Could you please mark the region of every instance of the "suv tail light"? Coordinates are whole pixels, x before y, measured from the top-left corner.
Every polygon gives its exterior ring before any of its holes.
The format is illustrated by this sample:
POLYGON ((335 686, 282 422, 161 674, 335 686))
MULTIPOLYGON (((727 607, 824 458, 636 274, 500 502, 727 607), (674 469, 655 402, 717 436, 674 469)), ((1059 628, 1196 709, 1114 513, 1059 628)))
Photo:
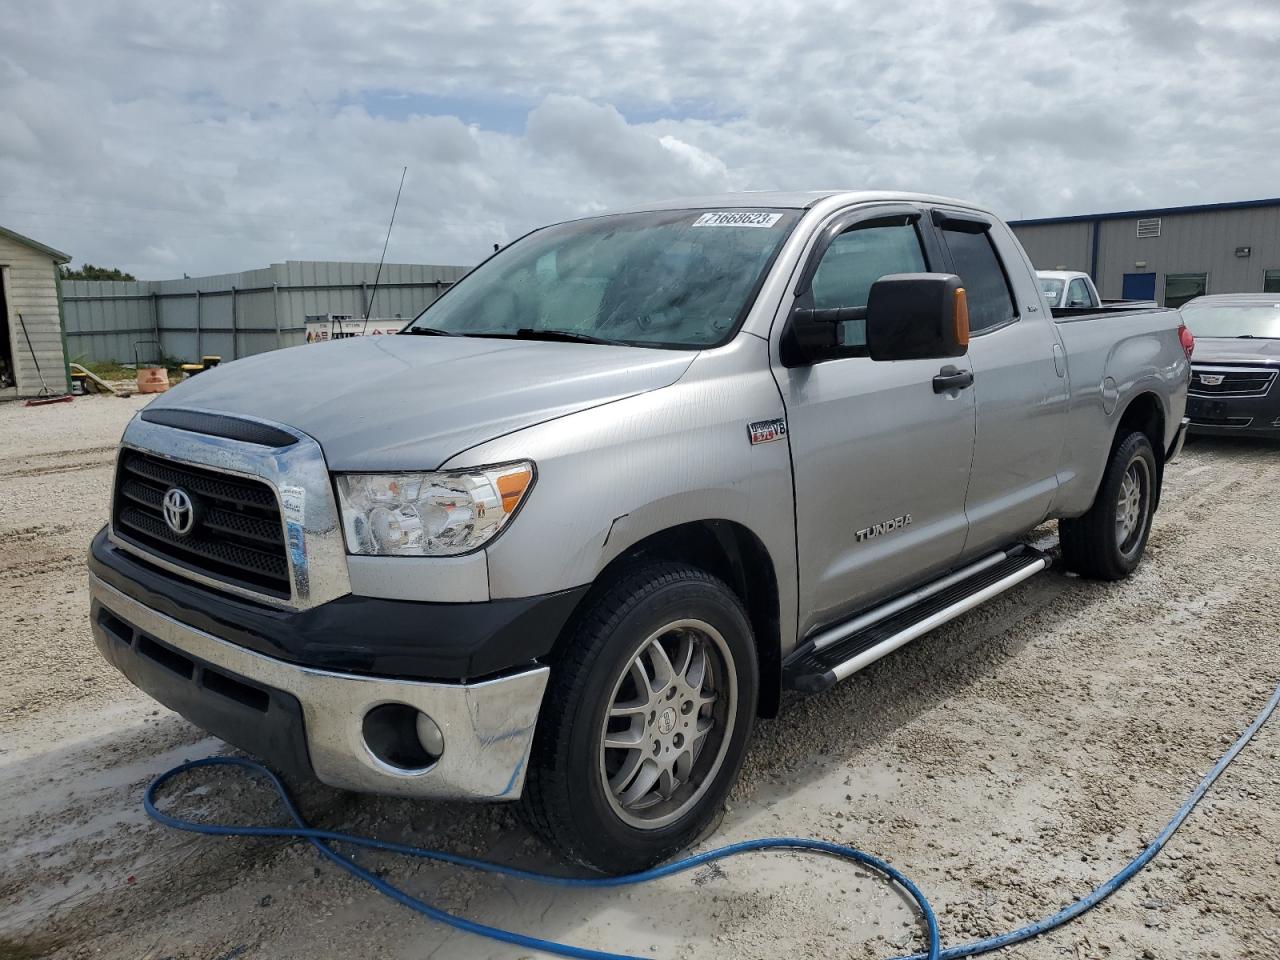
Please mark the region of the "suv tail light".
POLYGON ((1195 344, 1195 338, 1191 331, 1184 324, 1180 324, 1179 331, 1179 337, 1181 345, 1188 359, 1192 357, 1195 344))

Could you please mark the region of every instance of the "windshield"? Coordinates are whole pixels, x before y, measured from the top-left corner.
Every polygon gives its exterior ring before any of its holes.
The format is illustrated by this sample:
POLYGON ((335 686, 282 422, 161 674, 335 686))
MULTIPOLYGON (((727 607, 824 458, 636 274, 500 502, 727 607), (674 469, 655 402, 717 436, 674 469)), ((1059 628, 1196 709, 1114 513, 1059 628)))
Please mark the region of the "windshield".
POLYGON ((726 211, 682 210, 616 215, 572 222, 540 229, 495 254, 420 314, 404 332, 435 332, 467 336, 504 336, 540 339, 582 339, 661 347, 702 347, 720 344, 733 334, 744 317, 763 274, 801 213, 795 210, 739 209, 726 211))
POLYGON ((1187 326, 1195 336, 1209 338, 1230 338, 1251 337, 1280 339, 1280 296, 1275 303, 1203 305, 1186 305, 1180 311, 1187 326))
POLYGON ((1061 279, 1041 278, 1039 281, 1044 295, 1051 306, 1058 305, 1064 286, 1065 281, 1061 279))

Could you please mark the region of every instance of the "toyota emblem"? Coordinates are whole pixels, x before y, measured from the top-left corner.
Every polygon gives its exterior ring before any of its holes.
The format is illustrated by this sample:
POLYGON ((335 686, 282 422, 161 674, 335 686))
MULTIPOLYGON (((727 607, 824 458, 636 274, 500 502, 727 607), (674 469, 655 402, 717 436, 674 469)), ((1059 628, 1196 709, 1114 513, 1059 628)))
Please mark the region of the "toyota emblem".
POLYGON ((172 532, 180 536, 184 536, 190 533, 194 525, 195 519, 195 509, 192 499, 182 488, 172 487, 165 492, 163 500, 163 514, 165 522, 172 532))

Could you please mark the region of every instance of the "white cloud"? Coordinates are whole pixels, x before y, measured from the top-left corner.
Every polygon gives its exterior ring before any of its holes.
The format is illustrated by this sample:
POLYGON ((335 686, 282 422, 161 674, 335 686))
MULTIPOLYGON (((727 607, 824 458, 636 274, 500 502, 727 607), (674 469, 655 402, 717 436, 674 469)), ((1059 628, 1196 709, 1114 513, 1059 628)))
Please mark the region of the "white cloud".
POLYGON ((988 0, 984 4, 905 0, 893 5, 742 2, 569 4, 538 0, 476 4, 250 2, 54 1, 8 11, 0 51, 0 222, 86 259, 154 277, 236 270, 286 258, 375 259, 402 164, 410 169, 389 257, 401 261, 467 262, 541 223, 652 198, 735 189, 883 186, 971 196, 1012 217, 1274 195, 1280 135, 1266 120, 1280 96, 1280 9, 1241 0, 1088 0, 1071 8, 1034 0, 988 0))
POLYGON ((730 184, 733 178, 724 162, 717 157, 672 135, 662 135, 658 142, 667 150, 683 161, 696 176, 713 184, 718 184, 724 187, 730 184))

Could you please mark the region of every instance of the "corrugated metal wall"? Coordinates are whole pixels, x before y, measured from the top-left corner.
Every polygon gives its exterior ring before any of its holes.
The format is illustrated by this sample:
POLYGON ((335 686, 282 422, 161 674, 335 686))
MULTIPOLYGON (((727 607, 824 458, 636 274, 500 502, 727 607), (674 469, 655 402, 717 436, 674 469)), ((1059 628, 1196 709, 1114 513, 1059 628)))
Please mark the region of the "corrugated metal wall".
MULTIPOLYGON (((337 314, 364 316, 377 271, 377 263, 291 261, 241 273, 158 281, 63 281, 62 288, 70 359, 133 361, 136 352, 143 361, 159 356, 195 361, 209 353, 228 360, 304 342, 304 319, 306 315, 337 314)), ((411 319, 467 271, 467 267, 406 264, 384 264, 372 310, 372 317, 411 319)))
POLYGON ((1099 278, 1095 278, 1103 297, 1120 297, 1124 273, 1156 272, 1156 297, 1162 304, 1166 274, 1207 273, 1208 293, 1262 292, 1265 269, 1280 269, 1280 206, 1166 215, 1162 217, 1160 237, 1137 238, 1135 220, 1102 221, 1099 239, 1099 278), (1236 257, 1236 247, 1251 247, 1249 257, 1236 257), (1135 265, 1145 260, 1145 268, 1135 265))
POLYGON ((1262 292, 1266 271, 1280 271, 1280 206, 1261 206, 1232 209, 1162 214, 1160 237, 1137 237, 1137 217, 1084 221, 1013 224, 1013 228, 1038 270, 1063 268, 1091 272, 1093 232, 1097 228, 1097 273, 1094 279, 1103 298, 1120 298, 1126 273, 1156 273, 1156 298, 1163 304, 1166 277, 1170 274, 1207 273, 1207 293, 1262 292), (1248 256, 1238 256, 1236 250, 1243 247, 1250 248, 1248 256))
POLYGON ((1088 272, 1090 268, 1092 233, 1092 223, 1069 223, 1014 227, 1014 231, 1037 270, 1054 270, 1061 269, 1088 272))

